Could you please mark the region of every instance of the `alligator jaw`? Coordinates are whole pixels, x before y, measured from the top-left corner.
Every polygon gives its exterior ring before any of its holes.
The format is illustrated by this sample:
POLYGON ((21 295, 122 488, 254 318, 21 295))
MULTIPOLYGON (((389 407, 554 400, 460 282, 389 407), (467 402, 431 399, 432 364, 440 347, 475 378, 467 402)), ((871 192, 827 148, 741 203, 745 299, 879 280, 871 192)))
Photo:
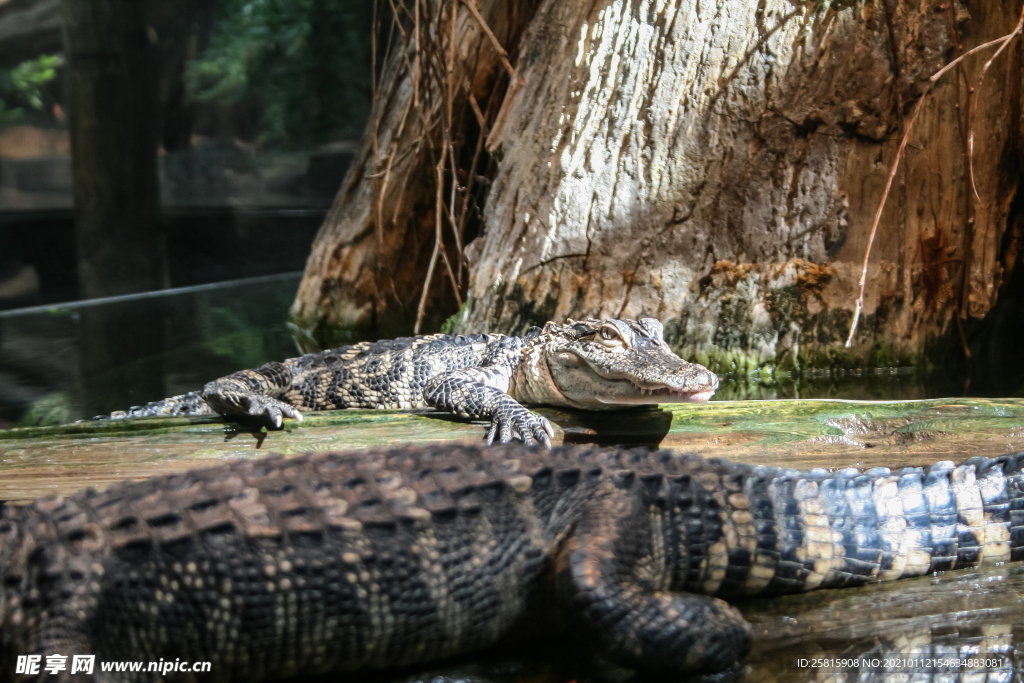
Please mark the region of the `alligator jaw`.
POLYGON ((594 397, 600 402, 611 405, 646 405, 664 403, 705 403, 715 394, 715 389, 707 389, 700 391, 690 391, 675 389, 666 385, 657 386, 641 385, 633 381, 637 394, 629 395, 618 395, 606 398, 599 395, 594 397))

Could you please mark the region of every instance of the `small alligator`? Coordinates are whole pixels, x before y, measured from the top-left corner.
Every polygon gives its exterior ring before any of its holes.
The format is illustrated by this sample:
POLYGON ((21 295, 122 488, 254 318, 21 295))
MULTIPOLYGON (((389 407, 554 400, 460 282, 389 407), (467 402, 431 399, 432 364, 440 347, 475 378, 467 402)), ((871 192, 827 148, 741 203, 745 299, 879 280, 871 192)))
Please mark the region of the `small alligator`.
POLYGON ((434 335, 356 344, 244 370, 210 382, 201 390, 113 413, 110 418, 218 413, 230 417, 260 416, 280 428, 283 416, 302 420, 302 412, 346 408, 407 409, 432 407, 461 416, 492 421, 486 443, 519 439, 528 444, 536 440, 548 445, 553 432, 550 422, 521 404, 544 404, 596 410, 643 404, 707 401, 718 387, 718 377, 701 365, 683 361, 664 343, 662 323, 647 317, 638 321, 609 319, 547 323, 543 329, 533 328, 523 337, 500 335, 434 335))
MULTIPOLYGON (((93 491, 0 508, 0 679, 11 676, 16 655, 95 654, 97 662, 119 661, 209 662, 212 669, 199 680, 249 681, 420 664, 472 651, 557 623, 610 660, 626 668, 676 674, 727 670, 743 659, 751 645, 750 627, 727 599, 863 584, 1024 557, 1024 453, 905 469, 803 471, 744 465, 668 451, 562 446, 549 450, 512 444, 489 449, 472 445, 431 446, 242 461, 93 491)), ((154 674, 97 674, 101 680, 154 680, 154 674)))

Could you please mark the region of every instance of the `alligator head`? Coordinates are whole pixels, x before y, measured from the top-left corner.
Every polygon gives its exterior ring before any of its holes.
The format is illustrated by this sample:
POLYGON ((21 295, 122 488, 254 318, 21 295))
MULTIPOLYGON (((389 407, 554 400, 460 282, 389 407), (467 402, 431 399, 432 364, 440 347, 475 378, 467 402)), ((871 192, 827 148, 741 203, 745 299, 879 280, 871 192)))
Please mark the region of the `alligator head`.
POLYGON ((718 376, 701 365, 684 361, 671 351, 663 339, 663 326, 657 319, 645 318, 637 321, 612 319, 602 320, 568 321, 563 325, 550 323, 533 335, 515 380, 515 395, 520 400, 590 409, 610 409, 623 406, 664 403, 705 402, 713 395, 719 384, 718 376))

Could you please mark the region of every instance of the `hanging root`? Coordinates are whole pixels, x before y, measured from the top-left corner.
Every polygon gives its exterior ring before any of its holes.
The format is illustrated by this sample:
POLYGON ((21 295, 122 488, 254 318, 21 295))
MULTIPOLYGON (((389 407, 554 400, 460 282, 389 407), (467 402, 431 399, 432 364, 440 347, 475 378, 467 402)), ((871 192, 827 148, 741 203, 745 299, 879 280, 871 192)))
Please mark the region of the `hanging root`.
MULTIPOLYGON (((859 295, 855 303, 855 311, 848 338, 845 344, 847 348, 851 346, 863 307, 864 297, 870 253, 877 230, 892 184, 914 125, 926 99, 932 88, 944 74, 958 65, 969 56, 986 49, 998 46, 996 53, 986 62, 971 102, 971 110, 972 114, 976 107, 982 81, 992 62, 1010 43, 1016 37, 1024 31, 1024 9, 1015 28, 1011 33, 973 48, 953 60, 930 77, 920 97, 908 123, 890 171, 882 197, 875 215, 864 257, 861 277, 859 283, 859 295)), ((969 133, 969 174, 975 196, 977 192, 973 185, 973 116, 969 133)), ((964 263, 965 270, 970 267, 970 263, 964 263)))

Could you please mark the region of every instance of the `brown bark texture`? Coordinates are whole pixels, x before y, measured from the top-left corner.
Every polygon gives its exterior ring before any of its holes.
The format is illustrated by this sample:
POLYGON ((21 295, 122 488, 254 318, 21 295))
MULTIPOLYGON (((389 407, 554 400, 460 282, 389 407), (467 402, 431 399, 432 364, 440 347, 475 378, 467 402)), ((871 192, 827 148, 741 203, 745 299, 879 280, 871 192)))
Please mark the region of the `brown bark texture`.
MULTIPOLYGON (((518 41, 507 27, 500 39, 512 55, 515 72, 486 131, 493 180, 483 202, 480 236, 468 246, 468 300, 456 321, 466 331, 516 331, 545 320, 594 316, 657 317, 665 321, 667 337, 683 354, 721 370, 837 362, 843 358, 870 228, 905 128, 930 76, 962 52, 1014 30, 1021 0, 876 0, 806 3, 771 0, 542 0, 536 10, 518 16, 527 23, 518 41)), ((979 77, 994 49, 968 59, 932 89, 915 124, 878 229, 869 264, 864 309, 850 354, 883 363, 921 354, 936 339, 953 333, 958 318, 983 318, 1017 257, 1017 230, 1007 227, 1016 190, 1020 148, 1020 42, 1016 41, 979 77), (968 135, 973 131, 973 189, 968 172, 968 135), (970 93, 980 83, 976 109, 971 116, 970 93)), ((409 285, 419 293, 425 271, 402 250, 352 249, 356 235, 373 233, 371 168, 377 169, 400 126, 382 116, 377 162, 354 167, 316 243, 294 310, 298 322, 356 326, 367 317, 347 279, 361 271, 337 259, 377 259, 378 270, 410 270, 409 285)), ((430 210, 419 212, 410 196, 426 166, 408 155, 401 181, 406 196, 393 204, 398 188, 385 195, 392 210, 431 223, 430 210)), ((457 37, 462 69, 485 41, 468 32, 457 37)), ((408 76, 396 61, 388 66, 392 99, 408 91, 408 76)), ((508 2, 489 0, 485 14, 501 17, 508 2)), ((435 272, 434 292, 445 284, 435 272)), ((385 238, 396 226, 382 225, 385 238)))

